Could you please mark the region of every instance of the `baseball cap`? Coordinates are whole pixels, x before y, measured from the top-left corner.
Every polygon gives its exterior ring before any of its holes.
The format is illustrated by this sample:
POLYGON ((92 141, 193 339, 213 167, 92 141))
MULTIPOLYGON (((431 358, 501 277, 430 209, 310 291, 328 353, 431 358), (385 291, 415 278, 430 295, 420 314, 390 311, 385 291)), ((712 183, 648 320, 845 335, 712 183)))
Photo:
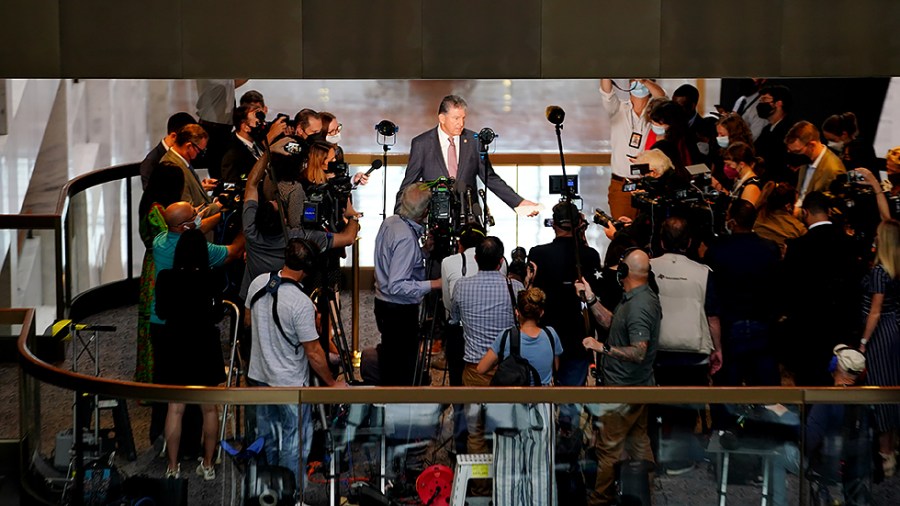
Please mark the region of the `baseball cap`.
POLYGON ((846 371, 853 374, 859 374, 865 370, 866 362, 865 357, 861 352, 846 345, 841 344, 836 346, 833 350, 835 356, 838 364, 842 370, 846 371))

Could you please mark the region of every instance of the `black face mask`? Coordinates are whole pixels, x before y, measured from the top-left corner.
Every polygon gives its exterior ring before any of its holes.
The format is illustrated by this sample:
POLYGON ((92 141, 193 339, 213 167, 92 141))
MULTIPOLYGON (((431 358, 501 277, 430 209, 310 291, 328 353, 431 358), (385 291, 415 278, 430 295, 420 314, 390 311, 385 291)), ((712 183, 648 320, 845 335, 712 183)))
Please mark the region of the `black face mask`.
POLYGON ((785 160, 788 166, 793 167, 801 167, 812 163, 812 159, 808 156, 804 154, 788 153, 785 160))
POLYGON ((761 102, 756 105, 756 110, 759 117, 765 119, 769 118, 773 114, 775 109, 772 103, 761 102))
POLYGON ((312 144, 315 142, 325 142, 327 134, 324 132, 318 132, 307 136, 307 143, 312 144))

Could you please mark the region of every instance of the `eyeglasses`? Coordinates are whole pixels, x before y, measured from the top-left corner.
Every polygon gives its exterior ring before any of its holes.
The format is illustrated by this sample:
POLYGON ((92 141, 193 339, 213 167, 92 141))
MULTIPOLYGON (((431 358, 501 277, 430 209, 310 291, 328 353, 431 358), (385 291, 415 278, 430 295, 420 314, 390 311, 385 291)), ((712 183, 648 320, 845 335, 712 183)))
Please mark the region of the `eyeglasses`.
POLYGON ((331 129, 328 131, 328 135, 336 135, 342 132, 342 124, 338 123, 336 128, 335 129, 331 129))
POLYGON ((202 148, 197 144, 193 142, 189 143, 198 151, 198 157, 202 157, 206 155, 207 151, 208 150, 202 148))

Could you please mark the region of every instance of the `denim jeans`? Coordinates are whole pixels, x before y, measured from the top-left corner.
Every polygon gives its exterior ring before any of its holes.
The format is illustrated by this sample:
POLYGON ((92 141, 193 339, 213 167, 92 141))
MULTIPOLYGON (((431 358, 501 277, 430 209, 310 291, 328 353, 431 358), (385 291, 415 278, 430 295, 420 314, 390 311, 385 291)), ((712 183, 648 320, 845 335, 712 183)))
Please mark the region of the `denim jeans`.
MULTIPOLYGON (((262 405, 257 407, 256 417, 258 436, 265 438, 264 449, 268 465, 282 466, 293 471, 297 485, 301 486, 301 476, 305 481, 306 473, 300 473, 301 465, 301 459, 298 452, 300 435, 298 424, 298 405, 262 405)), ((302 405, 302 441, 303 445, 302 462, 305 463, 310 452, 312 440, 312 434, 311 405, 302 405)))

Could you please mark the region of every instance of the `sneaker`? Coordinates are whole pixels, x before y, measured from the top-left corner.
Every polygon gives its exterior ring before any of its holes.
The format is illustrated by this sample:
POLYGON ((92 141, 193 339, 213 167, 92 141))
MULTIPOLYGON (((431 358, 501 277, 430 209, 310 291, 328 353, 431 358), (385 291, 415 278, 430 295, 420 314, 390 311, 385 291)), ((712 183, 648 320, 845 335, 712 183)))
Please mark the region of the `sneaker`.
POLYGON ((176 464, 175 470, 167 467, 164 476, 166 479, 171 478, 179 479, 180 477, 180 464, 176 464))
POLYGON ((204 467, 201 459, 200 458, 198 466, 196 469, 196 473, 198 476, 202 476, 205 481, 210 481, 215 480, 216 476, 215 470, 215 466, 213 465, 208 468, 204 467))
POLYGON ((693 470, 694 468, 694 463, 689 461, 673 461, 672 463, 666 464, 666 475, 671 476, 677 476, 685 474, 693 470))

